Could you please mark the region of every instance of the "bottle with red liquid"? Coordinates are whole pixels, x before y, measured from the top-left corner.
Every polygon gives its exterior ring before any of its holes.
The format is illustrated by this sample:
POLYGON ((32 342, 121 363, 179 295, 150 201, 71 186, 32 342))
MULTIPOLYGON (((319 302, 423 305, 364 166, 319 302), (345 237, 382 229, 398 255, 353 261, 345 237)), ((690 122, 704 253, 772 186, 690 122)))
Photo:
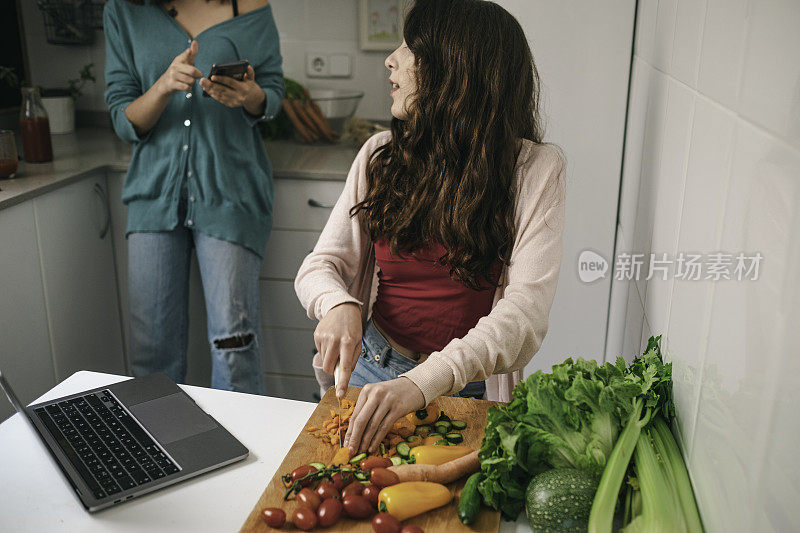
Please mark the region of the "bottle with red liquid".
POLYGON ((20 112, 20 125, 23 148, 23 155, 26 162, 35 163, 52 161, 53 157, 48 116, 41 102, 39 91, 39 87, 22 87, 22 100, 20 112))

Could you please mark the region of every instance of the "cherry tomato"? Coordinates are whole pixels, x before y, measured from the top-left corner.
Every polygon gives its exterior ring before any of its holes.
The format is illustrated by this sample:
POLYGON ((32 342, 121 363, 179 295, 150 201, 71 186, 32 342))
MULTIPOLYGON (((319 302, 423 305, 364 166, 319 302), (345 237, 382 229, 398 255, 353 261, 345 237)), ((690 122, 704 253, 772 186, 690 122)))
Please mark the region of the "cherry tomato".
POLYGON ((304 507, 300 507, 294 511, 292 519, 294 526, 301 530, 308 531, 312 529, 316 526, 318 521, 316 513, 311 509, 304 507))
POLYGON ((399 476, 394 472, 385 468, 373 468, 370 473, 370 479, 371 483, 381 488, 393 485, 399 483, 399 476))
POLYGON ((280 528, 284 525, 286 517, 285 513, 282 509, 278 508, 266 508, 262 510, 262 518, 265 523, 270 527, 276 528, 280 528))
POLYGON ((342 499, 355 495, 361 495, 364 489, 364 485, 359 481, 354 481, 345 487, 342 491, 342 499))
MULTIPOLYGON (((346 486, 345 479, 341 473, 337 472, 337 473, 333 474, 331 478, 332 483, 336 489, 336 490, 340 491, 346 486)), ((352 476, 347 476, 350 477, 352 476)))
POLYGON ((320 526, 327 527, 336 523, 342 514, 343 506, 342 502, 340 500, 333 498, 324 500, 317 511, 317 515, 320 526))
POLYGON ((372 519, 372 526, 375 533, 399 533, 401 530, 401 523, 393 516, 387 513, 379 513, 372 519))
POLYGON ((351 495, 343 500, 343 506, 345 511, 350 518, 360 519, 369 517, 374 510, 367 499, 360 495, 351 495))
POLYGON ((372 507, 377 508, 378 504, 378 499, 381 488, 375 485, 371 484, 364 487, 362 495, 371 503, 372 507))
POLYGON ((335 488, 334 484, 328 481, 323 481, 319 486, 316 491, 317 494, 321 500, 332 498, 339 499, 340 497, 340 492, 335 488))
MULTIPOLYGON (((297 468, 291 472, 291 478, 292 482, 295 482, 309 474, 317 471, 316 467, 309 465, 304 465, 297 468)), ((302 482, 302 486, 306 486, 310 483, 310 479, 302 482)))
POLYGON ((297 496, 297 500, 301 506, 307 507, 315 511, 318 509, 322 500, 320 496, 315 492, 308 488, 304 488, 298 492, 297 496))
POLYGON ((365 472, 377 467, 387 468, 393 465, 391 459, 383 457, 369 457, 361 461, 360 466, 361 470, 365 472))
POLYGON ((418 526, 414 525, 407 525, 403 527, 402 528, 400 532, 401 533, 424 533, 424 530, 418 526))

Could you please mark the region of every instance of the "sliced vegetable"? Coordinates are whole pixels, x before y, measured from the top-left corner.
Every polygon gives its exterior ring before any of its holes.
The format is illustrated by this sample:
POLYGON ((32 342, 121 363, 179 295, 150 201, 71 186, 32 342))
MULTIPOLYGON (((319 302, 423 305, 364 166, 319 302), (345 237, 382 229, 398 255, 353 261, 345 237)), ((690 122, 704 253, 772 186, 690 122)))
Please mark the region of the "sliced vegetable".
POLYGON ((360 453, 350 459, 349 462, 351 464, 355 464, 357 465, 361 463, 361 461, 367 458, 367 454, 365 453, 360 453))
POLYGON ((365 481, 369 480, 369 476, 365 472, 359 471, 354 473, 355 478, 360 481, 365 481))
POLYGON ((478 490, 478 486, 481 479, 481 474, 478 471, 470 476, 463 488, 459 497, 458 508, 458 514, 459 518, 463 524, 468 525, 472 524, 477 518, 480 508, 482 498, 478 490))
POLYGON ((450 444, 446 438, 441 438, 434 442, 434 445, 441 446, 449 446, 449 444, 450 444))
POLYGON ((445 435, 446 440, 450 444, 459 444, 464 441, 462 434, 456 432, 452 432, 445 435))
POLYGON ((411 447, 422 443, 423 439, 421 436, 415 434, 410 436, 406 439, 406 443, 411 447))
POLYGON ((441 411, 437 419, 436 418, 436 422, 445 421, 449 423, 451 421, 450 417, 445 414, 444 411, 441 411))
POLYGON ((434 428, 436 433, 445 434, 449 432, 452 427, 451 423, 447 421, 438 421, 434 424, 434 428))
POLYGON ((397 446, 396 450, 398 454, 402 457, 406 457, 407 458, 410 454, 411 450, 410 446, 406 443, 399 443, 397 446))
POLYGON ((348 464, 351 458, 353 452, 350 448, 345 446, 338 449, 331 461, 331 465, 337 465, 348 464))
POLYGON ((392 466, 397 466, 401 464, 402 464, 403 461, 401 457, 395 456, 396 457, 391 457, 392 466))
POLYGON ((418 425, 415 430, 415 434, 423 438, 427 437, 431 433, 433 432, 433 427, 430 425, 424 424, 422 425, 418 425))
POLYGON ((401 521, 447 504, 451 501, 452 497, 450 490, 442 484, 427 482, 415 481, 396 484, 381 490, 378 500, 378 507, 381 512, 387 512, 401 521))
POLYGON ((319 462, 312 462, 308 464, 311 466, 312 466, 318 470, 321 470, 325 468, 327 466, 323 463, 319 462))
POLYGON ((459 420, 452 420, 451 422, 453 429, 461 431, 462 430, 463 430, 467 427, 467 423, 463 421, 459 420))

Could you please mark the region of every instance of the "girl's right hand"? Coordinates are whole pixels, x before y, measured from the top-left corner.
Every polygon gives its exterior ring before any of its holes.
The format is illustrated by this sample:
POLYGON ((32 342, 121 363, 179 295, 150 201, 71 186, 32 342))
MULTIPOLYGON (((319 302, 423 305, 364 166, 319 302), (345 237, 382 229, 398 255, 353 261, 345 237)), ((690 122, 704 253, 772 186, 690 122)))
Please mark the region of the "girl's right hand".
POLYGON ((334 374, 336 364, 341 358, 345 379, 338 384, 337 396, 342 396, 346 392, 350 376, 357 363, 361 348, 362 338, 361 309, 356 303, 347 302, 331 308, 320 321, 314 333, 314 339, 317 350, 321 354, 323 371, 329 374, 334 374))
POLYGON ((172 62, 156 83, 161 94, 167 96, 179 91, 191 92, 194 84, 195 80, 202 77, 200 70, 195 67, 193 63, 198 50, 198 42, 193 40, 190 47, 174 58, 172 62))

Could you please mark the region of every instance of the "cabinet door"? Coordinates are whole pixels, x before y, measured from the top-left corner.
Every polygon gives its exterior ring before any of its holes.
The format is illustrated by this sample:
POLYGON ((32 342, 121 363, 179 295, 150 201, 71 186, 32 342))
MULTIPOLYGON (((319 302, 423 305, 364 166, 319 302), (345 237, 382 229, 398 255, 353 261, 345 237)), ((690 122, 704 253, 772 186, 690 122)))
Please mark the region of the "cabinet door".
POLYGON ((56 377, 59 382, 80 369, 121 374, 125 371, 115 269, 113 257, 105 175, 100 173, 34 199, 46 303, 56 377))
MULTIPOLYGON (((0 285, 0 367, 22 403, 27 404, 54 386, 55 381, 48 328, 34 216, 33 202, 29 201, 0 211, 0 285)), ((0 393, 0 421, 15 411, 4 395, 0 393)))

